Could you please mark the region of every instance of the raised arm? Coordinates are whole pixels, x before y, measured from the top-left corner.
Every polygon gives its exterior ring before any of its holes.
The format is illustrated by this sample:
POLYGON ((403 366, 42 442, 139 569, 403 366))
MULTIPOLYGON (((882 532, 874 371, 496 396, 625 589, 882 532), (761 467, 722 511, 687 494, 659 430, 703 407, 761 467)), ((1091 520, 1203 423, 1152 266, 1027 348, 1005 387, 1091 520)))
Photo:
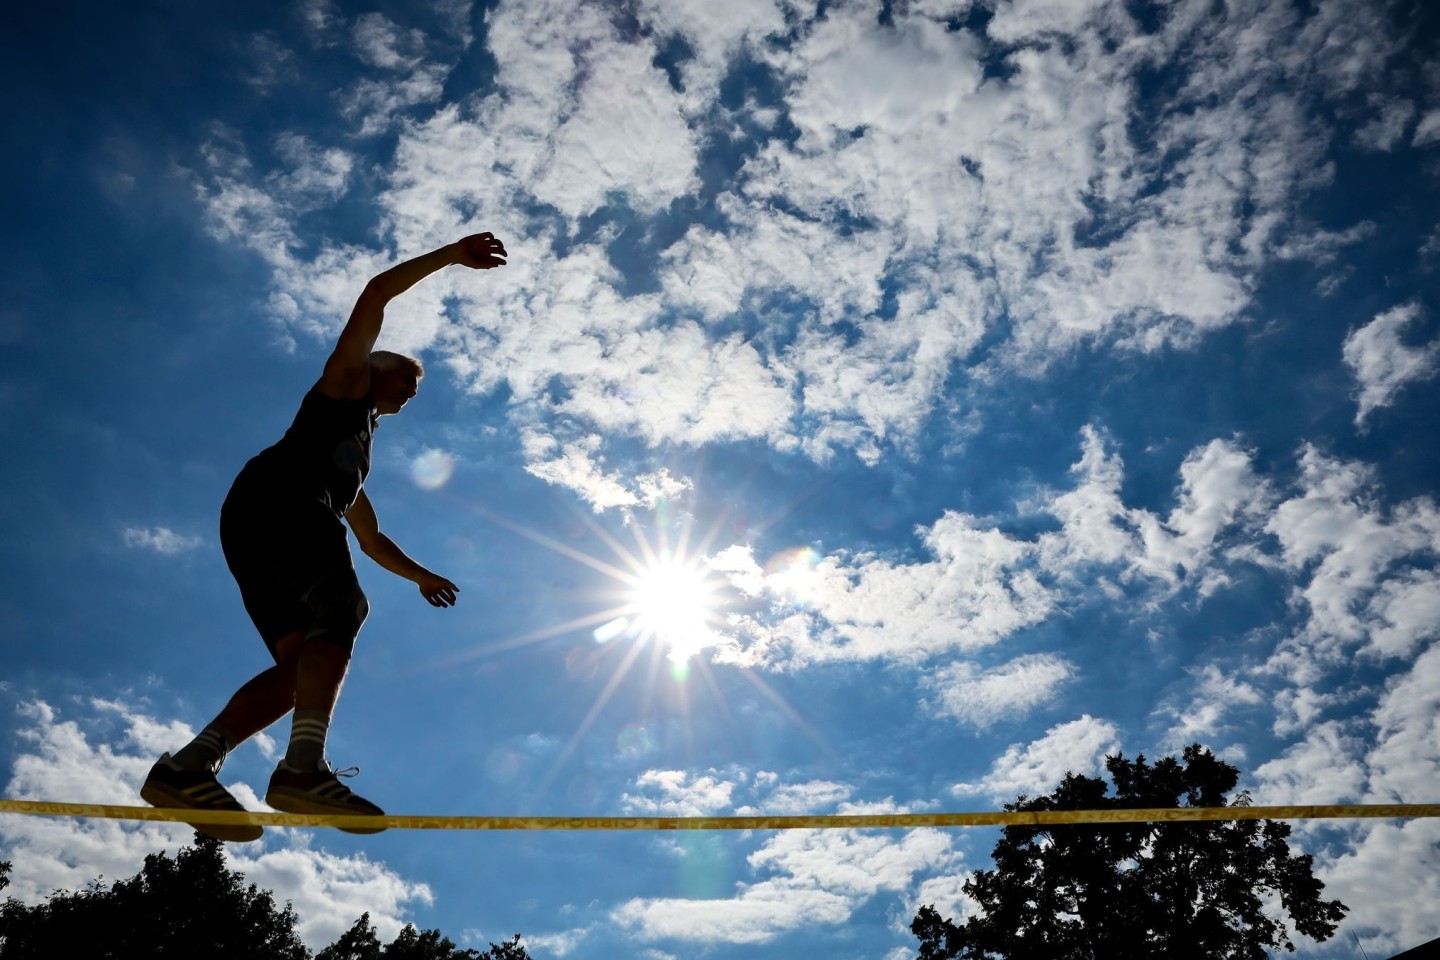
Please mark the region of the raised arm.
POLYGON ((470 236, 399 264, 372 278, 359 297, 326 365, 318 386, 321 392, 336 399, 350 400, 362 397, 370 390, 370 355, 381 332, 385 308, 389 302, 429 275, 455 263, 474 269, 487 269, 505 265, 507 255, 502 242, 488 232, 470 236))

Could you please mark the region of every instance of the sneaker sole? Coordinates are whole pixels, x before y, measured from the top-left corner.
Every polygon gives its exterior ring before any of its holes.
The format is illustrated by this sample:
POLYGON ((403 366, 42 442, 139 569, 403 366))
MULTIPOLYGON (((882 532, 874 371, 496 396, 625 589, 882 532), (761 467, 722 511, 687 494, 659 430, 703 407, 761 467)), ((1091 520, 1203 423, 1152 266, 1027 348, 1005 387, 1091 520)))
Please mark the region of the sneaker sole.
MULTIPOLYGON (((307 796, 299 796, 287 793, 269 792, 265 798, 265 802, 279 812, 312 815, 369 815, 348 807, 342 807, 315 800, 307 796)), ((383 832, 386 827, 337 827, 340 831, 355 834, 368 835, 383 832)), ((383 816, 383 811, 377 811, 374 815, 383 816)))
MULTIPOLYGON (((233 824, 197 823, 185 821, 193 829, 219 840, 229 842, 251 842, 263 836, 263 827, 249 824, 233 824)), ((145 802, 155 807, 166 809, 197 810, 202 809, 191 803, 185 795, 163 784, 147 783, 141 787, 140 796, 145 802)))

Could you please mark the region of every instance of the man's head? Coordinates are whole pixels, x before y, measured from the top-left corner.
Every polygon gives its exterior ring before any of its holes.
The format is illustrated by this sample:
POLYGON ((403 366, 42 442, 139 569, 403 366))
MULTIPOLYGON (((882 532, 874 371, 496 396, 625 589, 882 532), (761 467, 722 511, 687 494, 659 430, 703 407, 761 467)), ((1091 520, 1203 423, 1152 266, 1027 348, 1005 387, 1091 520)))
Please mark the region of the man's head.
POLYGON ((381 350, 370 353, 371 383, 371 394, 379 415, 397 414, 408 400, 416 394, 419 382, 424 377, 424 369, 420 362, 413 358, 388 351, 381 350))

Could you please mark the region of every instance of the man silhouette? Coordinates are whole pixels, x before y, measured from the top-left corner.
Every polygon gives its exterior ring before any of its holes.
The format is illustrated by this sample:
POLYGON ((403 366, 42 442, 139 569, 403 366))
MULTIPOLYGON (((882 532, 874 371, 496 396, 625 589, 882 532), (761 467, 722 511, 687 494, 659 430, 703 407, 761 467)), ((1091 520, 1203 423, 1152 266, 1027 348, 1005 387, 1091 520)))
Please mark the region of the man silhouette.
MULTIPOLYGON (((271 778, 265 801, 279 811, 298 813, 382 814, 381 808, 348 790, 323 755, 329 724, 368 605, 355 574, 346 537, 346 523, 364 553, 386 569, 415 583, 428 603, 442 608, 455 604, 458 586, 408 557, 381 529, 363 485, 369 470, 372 435, 380 417, 398 413, 415 394, 424 371, 417 360, 374 348, 390 301, 430 274, 454 263, 478 270, 504 266, 505 246, 490 233, 480 233, 399 264, 371 279, 358 299, 317 384, 306 394, 294 421, 281 440, 248 461, 233 484, 221 511, 221 541, 226 561, 239 586, 245 607, 276 663, 244 684, 192 742, 155 762, 140 792, 143 799, 154 806, 209 810, 244 809, 216 779, 226 754, 294 709, 288 748, 271 778)), ((196 824, 196 829, 223 840, 246 841, 261 837, 260 826, 196 824)))

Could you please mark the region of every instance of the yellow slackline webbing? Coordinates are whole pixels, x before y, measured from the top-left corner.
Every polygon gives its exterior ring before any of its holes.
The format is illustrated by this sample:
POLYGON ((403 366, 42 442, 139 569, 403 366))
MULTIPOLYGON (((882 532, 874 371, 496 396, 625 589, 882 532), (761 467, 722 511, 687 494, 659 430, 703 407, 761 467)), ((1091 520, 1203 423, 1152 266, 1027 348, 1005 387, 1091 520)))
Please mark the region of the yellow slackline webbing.
POLYGON ((1166 821, 1283 820, 1366 818, 1440 818, 1440 804, 1253 806, 1206 808, 1153 808, 1017 812, 928 813, 771 816, 658 817, 373 816, 201 810, 9 800, 0 800, 0 813, 110 819, 309 828, 318 827, 463 830, 598 830, 615 831, 828 829, 957 827, 1011 825, 1029 826, 1166 821))

